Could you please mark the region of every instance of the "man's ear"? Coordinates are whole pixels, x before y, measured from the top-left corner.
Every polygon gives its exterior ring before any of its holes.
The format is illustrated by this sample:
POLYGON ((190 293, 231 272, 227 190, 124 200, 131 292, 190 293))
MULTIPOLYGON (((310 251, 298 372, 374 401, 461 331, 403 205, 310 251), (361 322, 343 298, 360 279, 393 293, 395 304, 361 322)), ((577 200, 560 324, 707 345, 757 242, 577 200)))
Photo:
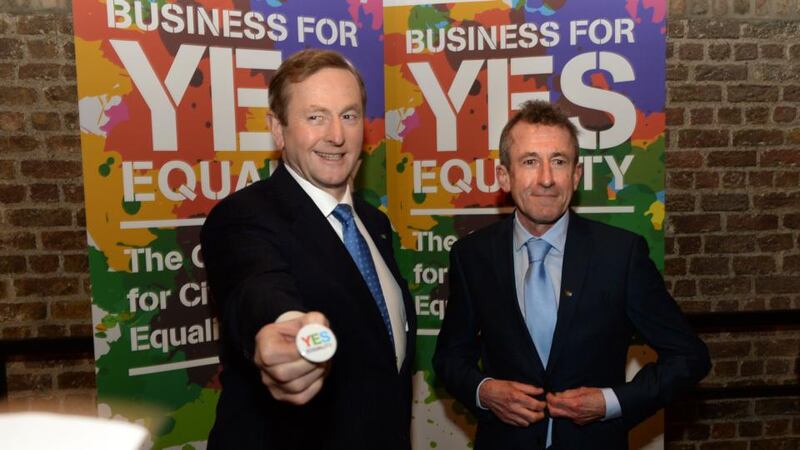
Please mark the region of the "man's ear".
POLYGON ((511 183, 509 171, 504 165, 500 164, 496 166, 496 176, 500 185, 501 189, 506 193, 510 192, 511 188, 511 183))
POLYGON ((577 162, 573 172, 573 191, 574 193, 577 189, 583 174, 583 164, 579 162, 577 162))
POLYGON ((284 147, 283 126, 278 118, 274 114, 270 113, 267 115, 269 125, 275 145, 276 150, 282 150, 284 147))

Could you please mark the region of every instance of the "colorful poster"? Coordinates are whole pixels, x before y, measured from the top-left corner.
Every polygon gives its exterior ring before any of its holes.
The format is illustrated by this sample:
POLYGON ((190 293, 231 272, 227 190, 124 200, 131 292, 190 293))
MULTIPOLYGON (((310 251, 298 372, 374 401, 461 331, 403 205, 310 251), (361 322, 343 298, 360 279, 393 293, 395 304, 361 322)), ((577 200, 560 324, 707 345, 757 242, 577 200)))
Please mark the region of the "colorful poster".
POLYGON ((76 58, 95 338, 98 408, 101 416, 142 423, 152 432, 151 448, 202 449, 212 424, 218 393, 218 325, 211 312, 198 234, 206 214, 220 199, 270 174, 279 158, 267 126, 267 91, 271 74, 285 57, 306 46, 342 51, 365 77, 369 100, 362 174, 358 180, 362 195, 377 205, 385 205, 382 45, 382 3, 375 0, 322 0, 316 1, 244 0, 74 0, 73 5, 76 58))
MULTIPOLYGON (((518 104, 529 99, 543 99, 561 107, 578 126, 584 175, 576 196, 576 212, 640 233, 648 240, 652 259, 663 269, 665 82, 665 1, 519 0, 493 1, 448 1, 384 0, 384 6, 388 212, 398 234, 397 256, 413 293, 419 323, 413 440, 415 448, 467 448, 474 432, 474 419, 447 395, 435 379, 430 362, 447 300, 448 250, 458 238, 513 211, 495 179, 500 131, 518 104)), ((661 442, 646 435, 634 448, 661 448, 661 442)))

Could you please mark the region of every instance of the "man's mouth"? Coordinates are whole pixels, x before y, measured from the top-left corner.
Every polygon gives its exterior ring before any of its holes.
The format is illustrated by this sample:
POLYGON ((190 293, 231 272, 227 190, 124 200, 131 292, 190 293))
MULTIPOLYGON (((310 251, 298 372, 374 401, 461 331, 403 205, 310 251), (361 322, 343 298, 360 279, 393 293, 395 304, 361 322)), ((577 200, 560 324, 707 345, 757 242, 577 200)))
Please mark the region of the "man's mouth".
POLYGON ((341 160, 344 156, 346 154, 342 153, 330 153, 318 151, 315 150, 314 153, 324 159, 330 161, 337 161, 341 160))

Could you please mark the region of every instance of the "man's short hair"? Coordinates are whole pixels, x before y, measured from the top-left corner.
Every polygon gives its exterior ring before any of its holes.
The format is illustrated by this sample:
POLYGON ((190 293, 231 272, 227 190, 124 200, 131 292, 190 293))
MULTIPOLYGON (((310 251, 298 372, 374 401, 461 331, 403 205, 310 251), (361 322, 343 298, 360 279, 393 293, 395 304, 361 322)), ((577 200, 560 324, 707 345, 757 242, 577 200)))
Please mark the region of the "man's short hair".
POLYGON ((287 125, 287 110, 289 102, 289 92, 288 87, 292 84, 301 82, 323 69, 330 68, 343 69, 353 74, 359 85, 361 96, 362 109, 366 108, 366 89, 363 79, 360 74, 350 62, 338 52, 318 49, 305 49, 291 55, 288 59, 284 60, 272 78, 269 85, 269 106, 272 113, 283 125, 287 125))
POLYGON ((547 102, 539 100, 531 100, 523 103, 518 111, 508 122, 504 127, 501 134, 499 147, 500 153, 500 161, 503 166, 510 170, 510 148, 513 144, 513 140, 511 136, 511 130, 515 125, 521 121, 528 124, 557 127, 567 131, 570 136, 571 142, 575 150, 576 162, 579 153, 578 146, 577 129, 574 124, 570 121, 566 115, 553 105, 547 102))

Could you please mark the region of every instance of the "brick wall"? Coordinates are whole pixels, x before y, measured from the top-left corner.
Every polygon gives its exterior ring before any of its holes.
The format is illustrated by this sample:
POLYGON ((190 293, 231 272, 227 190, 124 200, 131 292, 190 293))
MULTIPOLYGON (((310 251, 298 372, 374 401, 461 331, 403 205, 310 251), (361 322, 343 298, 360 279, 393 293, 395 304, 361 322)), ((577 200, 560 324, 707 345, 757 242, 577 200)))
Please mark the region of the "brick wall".
MULTIPOLYGON (((800 309, 800 67, 800 0, 678 0, 669 3, 667 67, 667 119, 668 123, 666 279, 682 308, 689 313, 785 310, 800 309)), ((34 337, 91 336, 90 314, 70 7, 66 0, 9 1, 0 4, 0 273, 0 336, 4 339, 34 337)), ((703 331, 715 364, 702 388, 717 394, 688 396, 666 410, 668 447, 675 449, 792 449, 800 447, 800 399, 795 390, 780 391, 780 386, 798 385, 800 330, 797 325, 773 329, 703 331)), ((53 354, 16 358, 7 365, 11 408, 16 409, 40 408, 87 413, 93 412, 94 363, 91 353, 77 353, 64 360, 53 354)))

